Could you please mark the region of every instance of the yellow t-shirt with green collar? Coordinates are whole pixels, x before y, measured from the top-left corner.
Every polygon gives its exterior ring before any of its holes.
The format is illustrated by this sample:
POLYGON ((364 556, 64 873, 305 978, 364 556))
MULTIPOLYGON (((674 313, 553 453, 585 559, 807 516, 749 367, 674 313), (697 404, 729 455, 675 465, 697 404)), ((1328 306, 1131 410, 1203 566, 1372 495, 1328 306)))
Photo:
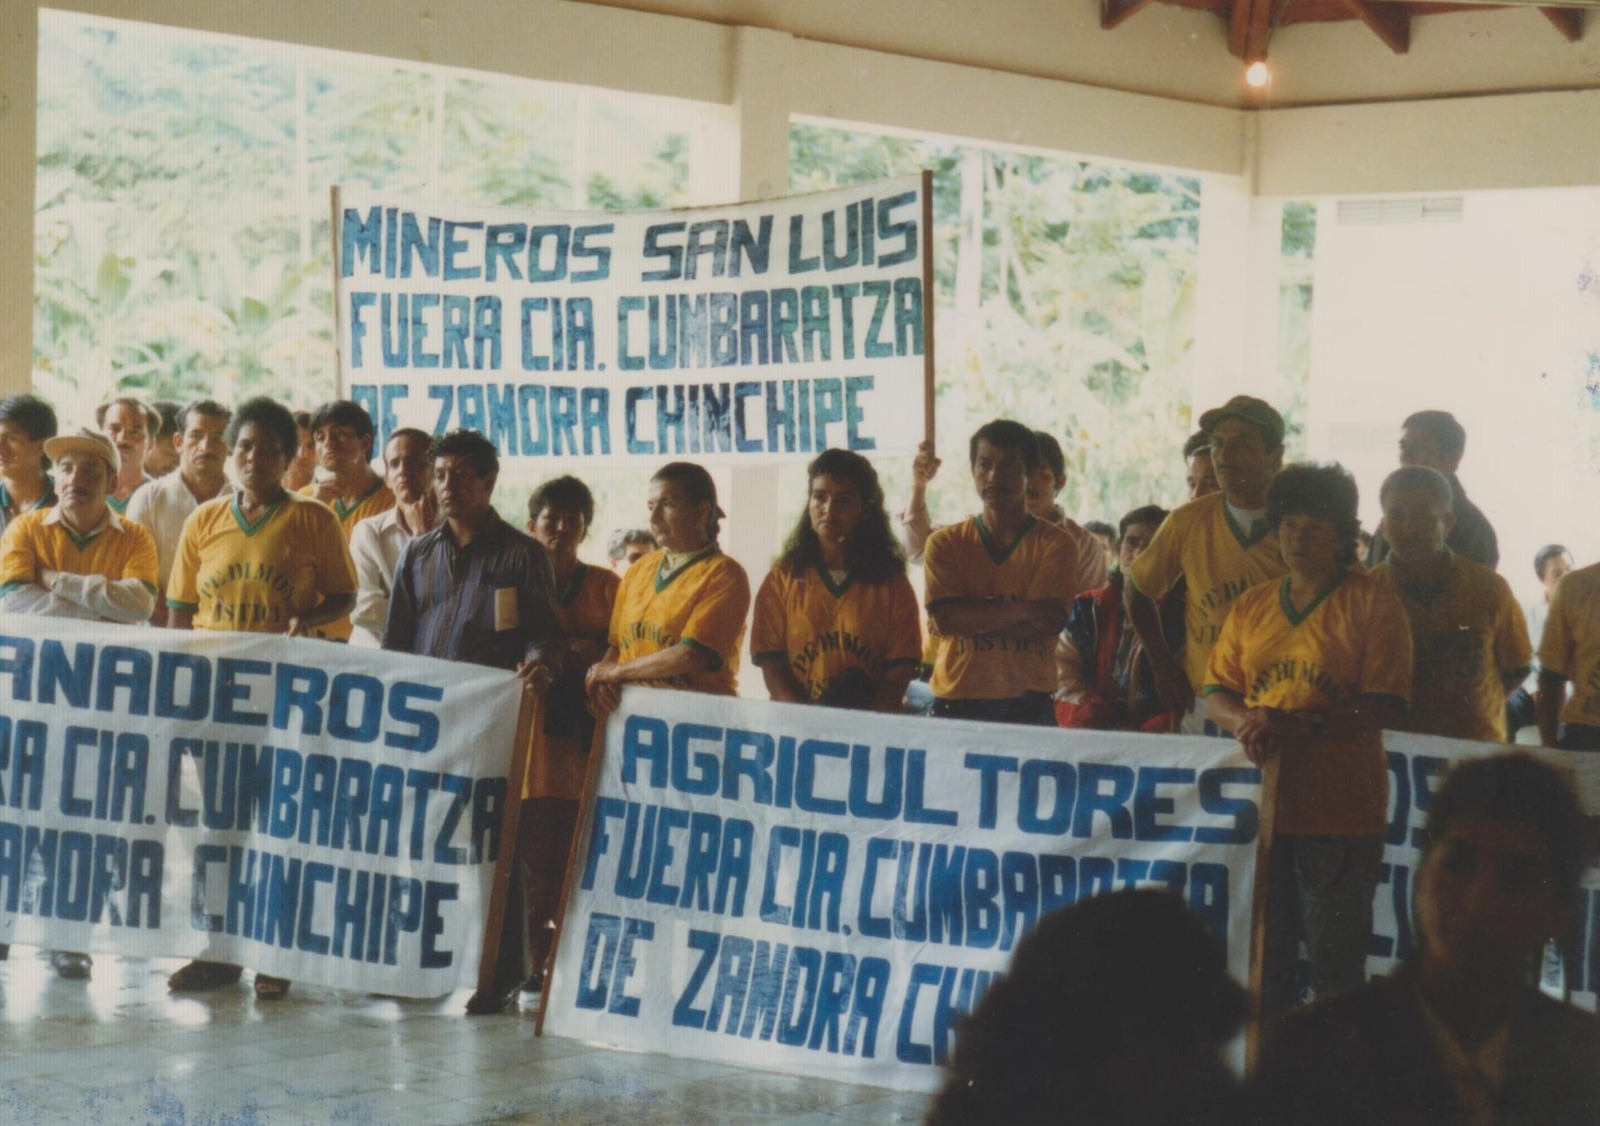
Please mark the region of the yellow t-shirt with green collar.
MULTIPOLYGON (((395 507, 397 502, 393 492, 380 476, 374 485, 361 497, 348 507, 338 497, 328 506, 338 519, 339 525, 347 540, 356 524, 369 517, 381 514, 395 507)), ((314 499, 317 486, 313 483, 300 488, 299 495, 314 499)))
MULTIPOLYGON (((1367 697, 1384 696, 1408 705, 1412 694, 1412 644, 1406 612, 1394 587, 1354 568, 1318 600, 1297 610, 1289 600, 1289 578, 1257 585, 1235 599, 1210 656, 1202 694, 1226 689, 1242 698, 1246 706, 1312 713, 1367 697)), ((1383 833, 1387 820, 1387 769, 1380 732, 1358 737, 1311 736, 1285 752, 1279 776, 1275 823, 1279 832, 1302 835, 1361 835, 1383 833)))
POLYGON ((1220 492, 1197 499, 1174 510, 1160 526, 1146 549, 1128 569, 1128 579, 1140 593, 1154 600, 1166 594, 1182 578, 1186 580, 1184 667, 1192 686, 1197 690, 1204 684, 1210 654, 1235 599, 1255 585, 1284 576, 1288 569, 1281 559, 1276 535, 1263 527, 1252 537, 1236 524, 1220 492))
POLYGON ((617 649, 622 663, 682 644, 696 647, 716 658, 711 667, 665 681, 636 682, 717 695, 737 695, 737 675, 746 619, 752 598, 746 573, 739 564, 714 547, 710 551, 686 563, 669 575, 663 573, 667 555, 663 549, 644 555, 628 569, 617 592, 608 635, 609 645, 617 649))
POLYGON ((60 508, 35 508, 15 518, 0 536, 0 596, 22 585, 39 584, 41 572, 48 570, 77 575, 101 575, 112 581, 137 580, 154 595, 157 591, 156 547, 152 535, 140 524, 122 519, 112 507, 98 528, 81 537, 65 521, 60 508))
POLYGON ((1600 562, 1570 572, 1561 579, 1551 596, 1549 612, 1539 650, 1540 669, 1567 677, 1573 690, 1563 707, 1560 718, 1563 723, 1600 727, 1600 562))
POLYGON ((276 633, 287 630, 289 618, 307 613, 328 596, 356 593, 358 582, 345 539, 333 512, 320 502, 290 493, 251 524, 244 519, 238 493, 202 504, 186 521, 167 590, 169 608, 194 612, 194 628, 276 633))
MULTIPOLYGON (((942 601, 964 599, 1000 599, 1010 601, 1054 600, 1069 614, 1077 593, 1078 548, 1072 537, 1059 527, 1031 517, 1020 536, 1004 551, 995 548, 980 514, 936 530, 927 541, 924 558, 925 600, 930 610, 942 601)), ((940 699, 1014 699, 1026 692, 1052 692, 1056 685, 1053 636, 1020 639, 996 635, 939 635, 930 689, 940 699)))
POLYGON ((1399 583, 1391 554, 1371 572, 1401 597, 1411 627, 1413 646, 1413 691, 1407 727, 1410 731, 1500 744, 1506 741, 1506 683, 1519 684, 1531 666, 1532 652, 1524 616, 1505 579, 1488 568, 1454 553, 1442 586, 1425 592, 1399 583))
MULTIPOLYGON (((338 525, 347 543, 356 524, 369 517, 379 515, 394 508, 397 502, 393 492, 380 476, 374 485, 353 504, 347 507, 342 500, 335 498, 332 503, 326 505, 338 520, 338 525)), ((314 636, 347 642, 353 633, 353 621, 350 614, 323 624, 312 632, 314 636)), ((315 500, 316 483, 312 483, 299 489, 299 495, 315 500)))
POLYGON ((756 595, 751 638, 752 661, 758 665, 771 661, 785 661, 812 701, 821 699, 834 679, 854 667, 876 684, 889 669, 900 666, 915 667, 921 659, 922 640, 917 600, 908 578, 902 573, 883 583, 867 583, 846 574, 842 584, 821 568, 808 567, 798 573, 780 565, 770 571, 756 595))

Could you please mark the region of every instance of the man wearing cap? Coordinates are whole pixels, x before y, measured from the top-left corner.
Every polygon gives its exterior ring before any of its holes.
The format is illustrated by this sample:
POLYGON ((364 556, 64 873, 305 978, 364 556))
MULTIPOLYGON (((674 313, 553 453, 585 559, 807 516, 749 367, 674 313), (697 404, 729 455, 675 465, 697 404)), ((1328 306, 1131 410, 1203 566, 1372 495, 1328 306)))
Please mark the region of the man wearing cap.
POLYGON ((1123 592, 1130 621, 1150 657, 1160 705, 1180 718, 1174 729, 1188 734, 1207 731, 1206 708, 1196 700, 1211 652, 1234 599, 1252 585, 1285 575, 1277 540, 1265 521, 1267 483, 1282 465, 1284 425, 1280 413, 1262 400, 1242 394, 1200 416, 1201 430, 1209 436, 1212 465, 1221 491, 1198 498, 1172 512, 1142 554, 1131 564, 1123 592), (1155 602, 1183 579, 1186 585, 1185 640, 1181 657, 1166 642, 1155 602))
POLYGON ((159 555, 159 599, 152 622, 163 627, 168 623, 165 593, 186 520, 203 503, 234 492, 224 472, 229 451, 225 437, 232 411, 213 400, 198 400, 184 408, 170 442, 178 457, 178 470, 139 487, 129 502, 124 518, 144 526, 154 537, 159 555))
MULTIPOLYGON (((1466 444, 1466 431, 1451 413, 1437 410, 1415 412, 1404 420, 1399 445, 1399 461, 1402 466, 1421 466, 1435 470, 1446 477, 1452 492, 1451 512, 1453 523, 1446 545, 1457 555, 1491 569, 1497 568, 1499 555, 1496 533, 1482 512, 1466 495, 1457 474, 1466 444)), ((1381 526, 1374 537, 1366 559, 1368 566, 1375 566, 1386 558, 1391 548, 1381 526)))
MULTIPOLYGON (((55 463, 60 501, 52 508, 33 508, 14 519, 0 536, 0 613, 23 613, 132 624, 148 620, 155 605, 158 554, 151 536, 141 525, 122 520, 108 503, 108 490, 120 466, 117 453, 105 436, 83 429, 75 433, 45 440, 43 453, 55 463)), ((82 952, 49 951, 52 966, 62 978, 83 979, 90 977, 91 958, 82 952)))
POLYGON ((29 510, 12 521, 0 539, 0 612, 29 613, 131 624, 148 621, 155 605, 158 554, 149 531, 118 516, 108 503, 109 488, 118 470, 118 455, 106 437, 84 429, 75 433, 54 437, 44 443, 45 454, 56 464, 59 501, 54 508, 29 510))

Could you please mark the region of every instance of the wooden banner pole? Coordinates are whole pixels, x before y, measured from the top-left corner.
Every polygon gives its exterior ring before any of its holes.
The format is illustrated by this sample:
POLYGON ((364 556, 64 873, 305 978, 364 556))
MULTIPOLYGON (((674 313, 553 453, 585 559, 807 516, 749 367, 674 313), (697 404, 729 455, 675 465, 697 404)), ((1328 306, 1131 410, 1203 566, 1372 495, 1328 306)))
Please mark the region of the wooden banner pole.
POLYGON ((535 740, 543 741, 543 717, 542 694, 523 690, 508 781, 507 798, 500 825, 500 843, 480 953, 477 982, 477 995, 486 997, 497 988, 496 974, 514 865, 518 863, 518 836, 522 811, 522 792, 532 745, 535 740))
MULTIPOLYGON (((587 855, 589 836, 592 830, 593 811, 601 775, 609 716, 597 721, 589 752, 583 798, 579 813, 578 830, 574 835, 561 894, 547 964, 553 968, 556 963, 564 930, 568 905, 574 891, 574 878, 580 867, 579 858, 587 855)), ((535 1021, 535 1035, 542 1035, 548 1002, 553 990, 554 973, 546 973, 535 1021)))
POLYGON ((922 229, 925 385, 924 424, 924 440, 931 444, 935 443, 935 358, 934 313, 935 298, 933 224, 932 177, 931 170, 923 169, 922 174, 922 229))
POLYGON ((1261 800, 1255 872, 1252 890, 1252 911, 1248 985, 1250 1017, 1246 1030, 1246 1076, 1253 1076, 1259 1064, 1262 1034, 1262 999, 1264 980, 1264 947, 1267 903, 1275 830, 1275 811, 1281 755, 1271 754, 1262 768, 1261 800))

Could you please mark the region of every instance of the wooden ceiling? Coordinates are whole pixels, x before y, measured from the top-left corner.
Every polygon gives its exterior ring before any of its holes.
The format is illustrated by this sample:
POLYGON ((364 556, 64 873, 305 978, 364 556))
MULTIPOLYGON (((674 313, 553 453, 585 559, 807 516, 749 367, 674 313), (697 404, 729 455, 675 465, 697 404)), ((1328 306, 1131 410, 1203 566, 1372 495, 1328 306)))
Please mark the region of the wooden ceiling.
POLYGON ((1273 30, 1290 24, 1358 20, 1396 54, 1407 53, 1409 46, 1412 20, 1446 13, 1502 7, 1528 8, 1527 19, 1547 20, 1558 34, 1575 43, 1583 37, 1585 9, 1596 6, 1592 0, 1572 6, 1553 6, 1522 2, 1503 4, 1412 2, 1408 0, 1101 0, 1101 26, 1109 31, 1156 2, 1213 13, 1227 24, 1227 50, 1242 61, 1266 60, 1273 30))

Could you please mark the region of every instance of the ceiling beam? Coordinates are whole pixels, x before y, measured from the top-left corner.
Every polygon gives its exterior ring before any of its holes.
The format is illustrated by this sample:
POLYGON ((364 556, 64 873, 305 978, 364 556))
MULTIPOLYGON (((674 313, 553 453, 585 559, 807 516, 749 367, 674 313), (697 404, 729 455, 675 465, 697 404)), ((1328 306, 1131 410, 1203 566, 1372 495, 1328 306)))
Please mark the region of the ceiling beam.
POLYGON ((1246 58, 1252 61, 1266 59, 1268 45, 1273 29, 1273 18, 1276 0, 1255 0, 1250 23, 1248 39, 1246 47, 1246 58))
POLYGON ((1540 11, 1561 33, 1570 42, 1576 42, 1582 39, 1584 24, 1584 14, 1582 10, 1569 8, 1541 7, 1540 11))
POLYGON ((1101 22, 1103 30, 1111 30, 1118 26, 1135 14, 1152 4, 1155 0, 1101 0, 1101 22))
POLYGON ((1227 43, 1229 53, 1244 60, 1249 40, 1249 31, 1252 20, 1252 14, 1256 4, 1266 0, 1233 0, 1228 16, 1227 43))
POLYGON ((1408 52, 1410 16, 1403 5, 1372 0, 1343 0, 1346 7, 1371 30, 1395 53, 1402 54, 1408 52))

